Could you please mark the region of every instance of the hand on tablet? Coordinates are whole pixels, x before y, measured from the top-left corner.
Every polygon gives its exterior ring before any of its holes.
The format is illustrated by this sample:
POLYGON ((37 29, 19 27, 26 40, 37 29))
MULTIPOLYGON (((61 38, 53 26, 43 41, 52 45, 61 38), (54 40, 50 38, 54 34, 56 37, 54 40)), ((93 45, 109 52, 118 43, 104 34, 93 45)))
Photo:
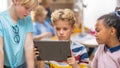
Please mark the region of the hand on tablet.
POLYGON ((34 47, 34 51, 35 59, 38 55, 39 57, 39 52, 36 47, 35 49, 34 47))
POLYGON ((80 68, 78 63, 76 61, 74 56, 67 58, 67 63, 73 67, 71 68, 80 68))
POLYGON ((69 65, 73 65, 76 64, 76 61, 74 56, 67 58, 67 62, 69 65))

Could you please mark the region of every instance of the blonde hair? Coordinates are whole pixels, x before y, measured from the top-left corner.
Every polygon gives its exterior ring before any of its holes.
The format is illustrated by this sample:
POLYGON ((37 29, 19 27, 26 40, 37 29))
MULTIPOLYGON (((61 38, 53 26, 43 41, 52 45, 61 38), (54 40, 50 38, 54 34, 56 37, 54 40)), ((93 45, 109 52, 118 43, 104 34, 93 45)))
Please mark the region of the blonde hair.
POLYGON ((75 17, 73 11, 69 9, 60 9, 56 10, 52 13, 51 18, 52 23, 54 26, 56 22, 60 20, 66 21, 69 22, 70 25, 73 26, 74 26, 75 20, 76 22, 75 17))
MULTIPOLYGON (((26 7, 29 7, 35 5, 36 7, 39 3, 38 2, 38 0, 15 0, 17 1, 22 5, 26 7)), ((13 2, 15 1, 13 0, 12 0, 13 2)))
POLYGON ((46 16, 47 14, 47 12, 43 6, 40 5, 34 9, 31 14, 32 14, 32 17, 33 21, 37 21, 37 16, 46 16))

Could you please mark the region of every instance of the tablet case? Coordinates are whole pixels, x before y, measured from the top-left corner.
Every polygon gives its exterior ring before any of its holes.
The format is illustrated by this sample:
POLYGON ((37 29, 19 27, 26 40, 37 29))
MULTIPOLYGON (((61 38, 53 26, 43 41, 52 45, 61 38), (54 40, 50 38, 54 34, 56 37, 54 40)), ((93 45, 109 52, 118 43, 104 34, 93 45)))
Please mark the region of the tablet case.
POLYGON ((58 60, 63 61, 67 59, 67 58, 71 56, 70 43, 69 41, 34 41, 34 44, 36 48, 37 48, 39 52, 39 57, 38 55, 37 60, 56 60, 57 61, 58 60))

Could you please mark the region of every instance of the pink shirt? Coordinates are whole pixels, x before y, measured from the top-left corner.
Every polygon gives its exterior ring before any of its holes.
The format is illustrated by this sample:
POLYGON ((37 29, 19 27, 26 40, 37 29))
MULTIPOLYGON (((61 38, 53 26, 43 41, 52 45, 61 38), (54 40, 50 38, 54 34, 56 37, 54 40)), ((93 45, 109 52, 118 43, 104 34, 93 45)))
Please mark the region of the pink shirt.
POLYGON ((108 48, 104 45, 99 45, 98 49, 93 60, 91 64, 91 68, 120 68, 120 45, 116 47, 110 48, 108 48))

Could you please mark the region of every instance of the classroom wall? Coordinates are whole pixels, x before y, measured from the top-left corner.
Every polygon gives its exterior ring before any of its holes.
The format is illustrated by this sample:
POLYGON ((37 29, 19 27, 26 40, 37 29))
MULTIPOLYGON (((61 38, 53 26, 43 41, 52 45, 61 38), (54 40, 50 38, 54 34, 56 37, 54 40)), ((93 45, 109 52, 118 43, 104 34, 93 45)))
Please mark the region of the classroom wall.
MULTIPOLYGON (((117 5, 118 5, 117 1, 119 0, 83 0, 84 5, 86 5, 86 8, 82 8, 84 9, 83 12, 83 21, 84 25, 92 29, 94 29, 94 26, 96 22, 96 19, 100 16, 106 13, 108 13, 114 11, 114 10, 116 6, 117 5)), ((0 0, 0 12, 6 10, 7 8, 10 4, 11 0, 0 0)), ((76 1, 78 0, 74 0, 76 1)))
POLYGON ((83 16, 83 21, 84 25, 92 29, 94 29, 94 26, 96 22, 96 19, 100 16, 106 13, 108 13, 114 11, 115 8, 117 4, 117 0, 83 0, 83 3, 88 7, 84 8, 83 14, 84 18, 83 16))
POLYGON ((7 0, 0 0, 0 12, 1 12, 7 9, 7 0))

